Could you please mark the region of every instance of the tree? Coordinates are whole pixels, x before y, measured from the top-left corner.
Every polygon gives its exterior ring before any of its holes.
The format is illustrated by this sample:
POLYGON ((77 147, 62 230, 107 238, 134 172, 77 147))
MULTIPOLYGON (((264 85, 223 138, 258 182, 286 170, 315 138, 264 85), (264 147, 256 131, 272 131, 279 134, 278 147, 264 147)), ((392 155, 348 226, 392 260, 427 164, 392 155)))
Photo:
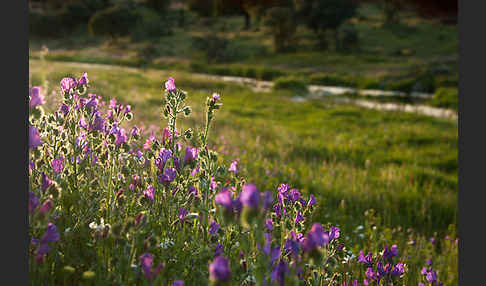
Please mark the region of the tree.
POLYGON ((350 18, 356 15, 356 11, 358 7, 358 2, 354 0, 308 0, 300 3, 299 16, 309 28, 315 31, 319 38, 319 45, 323 48, 327 48, 327 32, 331 30, 334 34, 334 39, 336 44, 338 43, 339 35, 338 29, 340 25, 350 18))

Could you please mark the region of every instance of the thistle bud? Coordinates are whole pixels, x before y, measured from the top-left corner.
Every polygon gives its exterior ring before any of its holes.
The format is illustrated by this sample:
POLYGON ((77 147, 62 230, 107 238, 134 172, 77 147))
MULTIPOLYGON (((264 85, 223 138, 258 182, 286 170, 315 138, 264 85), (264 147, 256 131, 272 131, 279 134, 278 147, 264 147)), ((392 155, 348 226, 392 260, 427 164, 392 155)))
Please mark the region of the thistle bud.
POLYGON ((191 109, 189 106, 186 106, 183 110, 185 116, 189 116, 192 110, 191 109))

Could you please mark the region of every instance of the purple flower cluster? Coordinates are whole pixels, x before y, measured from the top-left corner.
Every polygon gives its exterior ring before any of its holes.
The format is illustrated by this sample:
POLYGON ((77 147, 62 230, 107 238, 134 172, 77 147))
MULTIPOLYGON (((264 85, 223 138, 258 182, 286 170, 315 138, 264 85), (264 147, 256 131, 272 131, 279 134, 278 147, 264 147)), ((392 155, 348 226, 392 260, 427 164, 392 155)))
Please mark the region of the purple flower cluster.
POLYGON ((230 280, 231 274, 228 261, 227 259, 221 256, 217 256, 210 264, 209 266, 209 270, 210 280, 214 282, 225 282, 230 280))
POLYGON ((35 239, 37 238, 32 238, 32 244, 39 248, 38 249, 36 255, 36 259, 38 262, 42 262, 46 254, 50 251, 50 247, 49 243, 55 242, 59 241, 60 237, 59 233, 57 232, 57 228, 54 224, 50 223, 49 223, 46 231, 44 235, 41 240, 35 239))
MULTIPOLYGON (((401 277, 405 272, 405 268, 403 263, 394 263, 393 260, 394 257, 398 256, 398 249, 396 245, 392 245, 392 247, 385 246, 380 256, 376 256, 376 265, 374 262, 372 253, 370 252, 365 256, 363 251, 360 251, 360 255, 358 258, 358 262, 363 264, 366 268, 365 274, 367 278, 372 281, 376 281, 379 285, 381 280, 388 281, 392 281, 393 277, 401 277)), ((365 286, 368 282, 366 279, 365 286)))
POLYGON ((162 264, 158 264, 158 265, 154 270, 153 267, 153 255, 150 253, 145 253, 140 256, 140 259, 141 267, 144 273, 146 278, 149 280, 153 280, 158 274, 162 269, 163 265, 162 264))
MULTIPOLYGON (((435 270, 433 268, 431 264, 432 264, 432 260, 428 259, 426 264, 430 266, 428 267, 426 267, 426 266, 422 268, 421 273, 424 277, 427 282, 434 286, 441 286, 444 284, 443 283, 438 281, 437 274, 435 270)), ((425 285, 425 284, 421 282, 419 285, 425 285)))

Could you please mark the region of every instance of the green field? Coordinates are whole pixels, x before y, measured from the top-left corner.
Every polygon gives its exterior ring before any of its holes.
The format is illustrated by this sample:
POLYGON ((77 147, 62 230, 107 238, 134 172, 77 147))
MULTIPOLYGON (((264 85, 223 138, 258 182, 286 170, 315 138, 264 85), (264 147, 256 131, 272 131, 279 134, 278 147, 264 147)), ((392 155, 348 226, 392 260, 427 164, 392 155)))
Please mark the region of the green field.
MULTIPOLYGON (((210 28, 220 36, 230 39, 231 47, 238 51, 232 61, 214 64, 207 62, 203 54, 191 45, 192 37, 204 35, 208 27, 203 25, 204 20, 188 12, 188 25, 183 28, 175 27, 172 35, 136 42, 126 36, 114 42, 87 34, 87 28, 58 39, 48 39, 29 35, 29 86, 39 85, 47 95, 46 111, 54 112, 60 102, 59 81, 69 75, 78 77, 83 71, 89 73, 90 92, 100 95, 104 101, 114 98, 125 104, 130 104, 135 116, 131 123, 143 128, 146 137, 153 130, 158 139, 167 123, 161 114, 164 83, 169 76, 175 77, 176 86, 188 92, 188 102, 194 113, 178 122, 184 128, 201 129, 205 119, 203 110, 206 97, 215 92, 220 92, 223 105, 212 126, 209 145, 219 152, 220 160, 227 162, 240 158, 241 174, 263 190, 273 190, 282 183, 287 183, 301 191, 305 197, 313 193, 319 202, 312 221, 337 225, 354 254, 360 250, 380 252, 384 245, 397 244, 402 258, 409 268, 403 285, 417 285, 426 259, 432 258, 440 280, 446 285, 457 285, 457 243, 456 239, 458 186, 458 121, 402 112, 384 112, 341 103, 330 98, 310 99, 300 102, 292 101, 293 86, 268 92, 256 92, 245 86, 209 78, 202 74, 236 75, 283 82, 282 76, 288 76, 297 83, 348 86, 377 89, 408 90, 417 82, 425 80, 433 90, 444 88, 440 96, 424 103, 442 107, 457 108, 457 50, 458 46, 457 27, 444 25, 418 17, 410 12, 402 12, 399 25, 383 27, 384 15, 378 7, 367 5, 359 9, 358 16, 350 20, 359 32, 360 52, 321 51, 316 48, 316 36, 309 30, 300 26, 297 33, 298 45, 293 53, 273 53, 271 36, 263 29, 243 30, 244 17, 220 17, 210 28), (156 48, 155 56, 147 64, 140 54, 149 44, 156 48), (43 44, 50 50, 43 60, 39 60, 43 44), (435 244, 428 241, 432 236, 437 240, 435 244)), ((372 100, 413 103, 410 98, 368 98, 372 100)))

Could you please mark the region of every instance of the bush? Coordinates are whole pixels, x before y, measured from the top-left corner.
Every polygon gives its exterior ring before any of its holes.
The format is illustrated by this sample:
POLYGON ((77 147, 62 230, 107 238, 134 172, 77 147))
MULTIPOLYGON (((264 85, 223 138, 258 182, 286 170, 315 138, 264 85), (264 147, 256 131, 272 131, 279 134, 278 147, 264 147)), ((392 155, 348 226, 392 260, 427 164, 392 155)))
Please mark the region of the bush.
POLYGON ((67 34, 67 28, 63 22, 64 18, 63 13, 65 12, 56 12, 54 13, 50 12, 45 14, 33 11, 29 11, 29 35, 33 36, 31 35, 42 37, 58 37, 67 34))
POLYGON ((195 49, 203 52, 207 61, 210 63, 215 63, 230 62, 234 60, 240 56, 240 54, 237 47, 231 43, 228 39, 211 34, 209 34, 203 37, 192 37, 192 47, 195 49))
POLYGON ((339 35, 338 50, 346 52, 354 51, 358 51, 360 47, 359 44, 360 43, 357 29, 352 25, 342 25, 339 29, 338 33, 339 35))
POLYGON ((146 39, 152 39, 157 38, 163 36, 167 36, 172 34, 172 25, 171 21, 167 17, 163 17, 158 14, 155 10, 147 8, 139 8, 134 11, 136 22, 135 26, 130 33, 132 41, 137 42, 142 41, 146 39))
POLYGON ((199 16, 204 17, 208 17, 215 16, 217 12, 217 8, 216 1, 214 0, 189 0, 188 2, 188 6, 190 10, 198 14, 199 16))
POLYGON ((292 76, 288 76, 286 77, 280 77, 274 80, 274 90, 289 90, 295 93, 300 94, 307 94, 308 90, 307 85, 305 81, 299 78, 292 76))
POLYGON ((89 26, 89 31, 92 35, 109 36, 113 38, 129 35, 130 31, 137 21, 137 16, 133 9, 129 7, 123 6, 115 6, 97 12, 91 17, 88 24, 89 26))
POLYGON ((447 108, 458 109, 458 90, 457 88, 449 87, 441 87, 443 88, 438 88, 435 92, 432 99, 430 100, 430 104, 439 107, 447 108))
POLYGON ((316 75, 311 75, 309 79, 311 85, 312 84, 319 85, 336 86, 353 87, 357 87, 357 83, 353 78, 334 74, 314 74, 316 75))
POLYGON ((297 25, 295 17, 294 12, 291 8, 285 7, 273 7, 268 10, 265 18, 264 23, 269 29, 273 37, 274 48, 276 52, 285 52, 294 50, 296 41, 295 36, 297 25))
POLYGON ((335 35, 334 36, 336 47, 338 47, 339 38, 338 33, 339 35, 338 27, 348 19, 356 15, 357 8, 358 6, 356 1, 352 0, 309 0, 304 2, 303 6, 298 11, 299 18, 311 29, 315 31, 319 38, 319 46, 323 48, 327 47, 326 31, 333 31, 335 35))

